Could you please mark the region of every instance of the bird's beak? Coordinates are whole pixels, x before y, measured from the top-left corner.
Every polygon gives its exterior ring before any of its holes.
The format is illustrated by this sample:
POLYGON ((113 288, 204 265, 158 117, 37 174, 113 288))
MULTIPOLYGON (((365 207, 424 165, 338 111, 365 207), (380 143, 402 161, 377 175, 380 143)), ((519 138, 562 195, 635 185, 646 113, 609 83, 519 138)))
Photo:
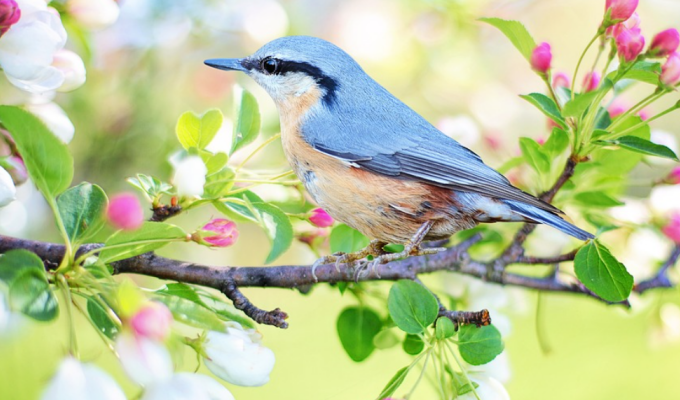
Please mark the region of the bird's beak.
POLYGON ((242 65, 242 59, 210 59, 204 61, 205 64, 211 67, 223 70, 232 70, 245 72, 249 71, 242 65))

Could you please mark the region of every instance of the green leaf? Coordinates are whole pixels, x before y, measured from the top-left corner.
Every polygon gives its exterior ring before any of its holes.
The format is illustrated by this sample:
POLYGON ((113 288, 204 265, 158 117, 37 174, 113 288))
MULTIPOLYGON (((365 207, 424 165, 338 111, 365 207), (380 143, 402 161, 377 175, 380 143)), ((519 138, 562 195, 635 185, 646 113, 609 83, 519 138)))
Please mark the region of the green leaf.
POLYGON ((67 190, 57 198, 57 203, 60 215, 67 231, 69 239, 72 243, 78 243, 92 237, 104 226, 105 220, 104 215, 108 202, 106 194, 99 186, 85 182, 67 190))
POLYGON ((173 315, 174 319, 187 325, 202 329, 221 331, 224 330, 224 322, 212 311, 190 300, 172 295, 162 295, 156 298, 165 304, 169 308, 173 315))
POLYGON ((332 253, 338 252, 349 253, 358 251, 364 248, 369 244, 370 240, 358 231, 344 224, 337 224, 331 231, 329 240, 330 244, 330 249, 332 253))
POLYGON ((204 149, 212 140, 220 128, 223 122, 223 116, 220 110, 216 109, 212 109, 200 116, 190 111, 184 113, 180 116, 176 125, 176 134, 182 146, 187 150, 193 147, 200 149, 204 149))
POLYGON ((73 160, 65 144, 59 139, 34 115, 22 109, 12 106, 0 106, 0 121, 11 134, 24 161, 29 174, 36 187, 48 198, 53 198, 68 188, 73 177, 73 160))
POLYGON ((480 18, 480 21, 485 22, 492 25, 501 31, 521 53, 527 61, 530 61, 532 53, 536 45, 535 41, 526 29, 522 23, 512 20, 505 20, 498 18, 480 18))
POLYGON ((500 332, 492 325, 477 327, 473 325, 465 325, 460 328, 458 335, 459 351, 463 359, 470 364, 475 365, 480 365, 485 364, 491 361, 504 350, 504 346, 501 337, 500 332))
MULTIPOLYGON (((628 79, 635 80, 651 84, 657 86, 659 83, 659 78, 661 71, 661 66, 659 62, 639 61, 633 65, 629 71, 627 71, 621 79, 628 79)), ((608 74, 607 77, 612 80, 617 76, 619 71, 615 70, 608 74)))
POLYGON ((617 139, 609 140, 598 140, 593 143, 604 146, 616 145, 628 150, 643 154, 667 158, 678 161, 677 155, 669 148, 663 145, 656 144, 648 140, 633 136, 624 136, 617 139))
POLYGON ((166 285, 162 288, 156 291, 156 293, 160 293, 164 295, 175 296, 186 299, 203 306, 207 307, 194 288, 184 283, 171 283, 166 285))
POLYGON ((162 194, 171 194, 170 191, 172 189, 172 185, 161 181, 154 177, 149 176, 142 174, 137 174, 136 177, 127 178, 127 182, 138 189, 147 194, 150 199, 153 199, 158 196, 162 194))
POLYGON ((388 298, 388 305, 389 313, 392 319, 399 328, 407 333, 416 334, 422 333, 425 329, 433 323, 437 317, 439 309, 438 304, 433 294, 421 285, 415 282, 408 280, 400 280, 392 285, 388 298))
MULTIPOLYGON (((641 153, 622 151, 619 149, 599 148, 591 153, 592 161, 598 164, 598 172, 609 175, 616 176, 623 176, 629 172, 640 162, 643 157, 641 153)), ((638 116, 632 116, 627 118, 618 125, 612 134, 617 134, 624 130, 639 124, 643 120, 638 116)), ((629 136, 633 136, 648 140, 650 139, 650 126, 645 124, 628 133, 629 136)))
POLYGON ((596 96, 598 96, 599 92, 598 90, 587 92, 588 93, 577 94, 574 99, 567 102, 564 106, 561 114, 565 117, 580 117, 583 113, 592 103, 596 96))
POLYGON ((264 201, 254 193, 250 191, 244 191, 244 192, 232 195, 226 198, 226 201, 222 202, 213 202, 214 206, 222 213, 231 219, 238 222, 258 222, 257 217, 248 206, 246 202, 255 203, 263 203, 264 201), (236 199, 236 201, 230 201, 230 199, 236 199))
POLYGON ((532 93, 528 95, 520 95, 520 97, 526 100, 532 104, 536 107, 545 115, 563 128, 566 128, 566 124, 557 106, 553 100, 545 95, 540 93, 532 93))
POLYGON ((574 267, 576 275, 581 282, 589 289, 605 300, 612 302, 619 302, 627 299, 631 292, 633 285, 633 276, 629 274, 624 265, 617 260, 610 252, 610 251, 596 240, 594 240, 581 248, 576 255, 574 262, 574 267))
POLYGON ((399 387, 403 382, 410 371, 409 366, 406 366, 397 371, 397 372, 390 380, 376 399, 381 400, 391 396, 399 387))
POLYGON ((217 199, 224 197, 230 191, 234 184, 233 180, 235 175, 234 171, 230 167, 225 167, 217 172, 206 176, 206 182, 204 186, 204 193, 202 197, 208 199, 212 198, 217 199))
POLYGON ((88 296, 86 308, 90 319, 97 329, 110 339, 113 341, 119 332, 118 326, 111 318, 98 301, 93 297, 88 296))
POLYGON ((447 339, 455 335, 456 331, 455 326, 449 318, 445 317, 441 317, 436 320, 435 334, 437 339, 442 340, 447 339))
POLYGON ((624 205, 625 203, 621 202, 605 193, 601 191, 591 191, 589 192, 582 192, 575 195, 574 200, 588 207, 612 207, 624 205))
POLYGON ((220 152, 213 154, 204 150, 199 153, 204 162, 206 166, 208 175, 214 174, 220 171, 224 167, 225 167, 228 161, 228 157, 226 153, 220 152))
POLYGON ((289 218, 284 212, 274 205, 266 203, 251 203, 259 224, 262 226, 271 244, 271 249, 265 261, 265 265, 271 263, 287 250, 292 243, 294 235, 293 228, 289 218))
POLYGON ((564 152, 569 144, 569 136, 567 132, 559 128, 555 127, 552 131, 550 136, 547 140, 542 147, 544 152, 549 159, 553 159, 564 152))
POLYGON ((98 256, 102 262, 109 263, 131 257, 161 248, 173 240, 185 238, 186 234, 182 229, 174 225, 158 222, 145 222, 139 229, 132 231, 119 231, 110 236, 98 256), (117 246, 114 248, 108 248, 113 246, 117 246))
POLYGON ((375 348, 373 341, 375 337, 380 331, 382 327, 382 323, 377 313, 368 307, 350 307, 343 310, 339 315, 336 326, 339 338, 343 347, 351 359, 356 362, 362 361, 369 357, 375 348))
POLYGON ((425 346, 425 344, 419 335, 407 334, 402 345, 402 349, 409 355, 416 355, 422 352, 425 346))
POLYGON ((0 280, 4 281, 9 286, 11 286, 12 281, 20 274, 28 270, 32 270, 41 273, 45 276, 44 264, 40 258, 35 254, 29 251, 22 249, 6 251, 0 258, 0 280))
POLYGON ((514 168, 518 166, 523 164, 526 161, 524 157, 520 156, 518 156, 510 159, 503 164, 499 167, 498 166, 497 171, 504 174, 514 168))
POLYGON ((34 269, 28 269, 18 274, 13 280, 9 288, 9 300, 11 309, 16 310, 33 319, 40 321, 49 321, 55 319, 58 314, 58 302, 52 291, 46 278, 44 270, 38 271, 34 269))
POLYGON ((395 334, 393 329, 384 329, 374 336, 373 342, 374 346, 378 349, 386 349, 391 348, 397 345, 400 341, 399 337, 395 334))
POLYGON ((235 121, 233 135, 232 153, 252 142, 257 138, 260 128, 260 114, 257 102, 254 96, 246 90, 241 89, 239 99, 235 104, 235 121))
POLYGON ((522 137, 519 142, 522 153, 529 164, 535 170, 539 173, 544 173, 550 171, 550 162, 547 157, 542 151, 541 146, 535 141, 533 139, 522 137))

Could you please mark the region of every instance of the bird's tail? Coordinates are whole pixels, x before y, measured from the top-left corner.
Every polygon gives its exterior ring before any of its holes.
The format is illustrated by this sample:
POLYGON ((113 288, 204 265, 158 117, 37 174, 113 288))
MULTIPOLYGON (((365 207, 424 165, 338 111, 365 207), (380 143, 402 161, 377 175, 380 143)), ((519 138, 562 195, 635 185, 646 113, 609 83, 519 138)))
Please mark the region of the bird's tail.
POLYGON ((584 241, 590 239, 594 239, 594 235, 579 228, 564 219, 559 215, 528 204, 509 200, 504 200, 505 203, 516 213, 526 218, 531 222, 546 224, 580 240, 584 241))

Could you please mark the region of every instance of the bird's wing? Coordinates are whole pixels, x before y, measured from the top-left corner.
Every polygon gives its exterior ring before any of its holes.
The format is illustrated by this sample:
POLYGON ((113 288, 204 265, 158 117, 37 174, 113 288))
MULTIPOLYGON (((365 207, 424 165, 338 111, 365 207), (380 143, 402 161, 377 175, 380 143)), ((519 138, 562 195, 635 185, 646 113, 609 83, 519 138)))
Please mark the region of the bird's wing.
POLYGON ((347 118, 341 120, 325 121, 321 118, 311 118, 304 124, 302 132, 306 139, 316 150, 349 163, 354 166, 383 175, 424 182, 435 186, 476 193, 490 197, 523 202, 553 213, 562 213, 558 209, 515 187, 502 175, 485 164, 478 155, 442 133, 407 107, 409 113, 407 122, 401 115, 389 119, 375 118, 367 121, 347 118))

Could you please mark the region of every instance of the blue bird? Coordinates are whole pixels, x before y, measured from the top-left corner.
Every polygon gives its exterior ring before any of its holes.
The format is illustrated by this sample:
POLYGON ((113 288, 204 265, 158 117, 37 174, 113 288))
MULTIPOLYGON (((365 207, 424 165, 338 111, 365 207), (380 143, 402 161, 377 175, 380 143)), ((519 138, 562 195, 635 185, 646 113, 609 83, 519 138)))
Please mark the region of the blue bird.
POLYGON ((292 36, 273 40, 248 57, 240 59, 209 59, 204 64, 219 69, 245 72, 267 91, 274 101, 280 114, 283 150, 291 166, 313 199, 333 217, 374 239, 367 248, 354 254, 323 257, 318 263, 355 261, 370 255, 377 256, 374 265, 410 255, 430 254, 438 250, 420 248, 421 241, 444 239, 461 230, 472 228, 479 223, 502 222, 525 222, 546 224, 580 240, 591 240, 594 236, 566 221, 559 209, 513 186, 503 175, 486 165, 478 155, 441 132, 366 74, 356 61, 339 47, 319 38, 303 36, 292 36), (386 254, 382 249, 386 243, 405 244, 403 253, 386 254))

